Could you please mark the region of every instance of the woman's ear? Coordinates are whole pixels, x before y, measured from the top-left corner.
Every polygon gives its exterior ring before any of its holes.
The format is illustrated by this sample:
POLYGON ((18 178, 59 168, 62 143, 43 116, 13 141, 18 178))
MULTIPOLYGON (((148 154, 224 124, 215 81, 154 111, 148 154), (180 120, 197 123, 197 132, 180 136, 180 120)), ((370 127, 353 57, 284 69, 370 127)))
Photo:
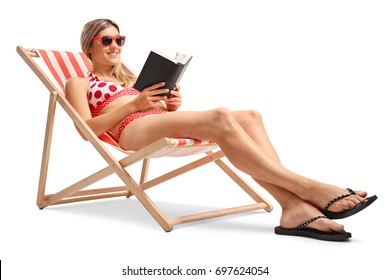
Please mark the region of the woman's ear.
POLYGON ((88 54, 88 58, 91 59, 92 53, 93 53, 92 46, 90 46, 87 53, 88 54))

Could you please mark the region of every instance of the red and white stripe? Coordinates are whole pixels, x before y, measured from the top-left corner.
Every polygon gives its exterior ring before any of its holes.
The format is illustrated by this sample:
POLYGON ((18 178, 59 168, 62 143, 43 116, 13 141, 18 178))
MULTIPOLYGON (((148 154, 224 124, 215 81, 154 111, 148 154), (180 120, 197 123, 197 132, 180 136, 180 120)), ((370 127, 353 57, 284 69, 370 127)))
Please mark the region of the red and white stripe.
POLYGON ((84 53, 78 52, 72 52, 44 50, 37 50, 40 57, 41 57, 53 76, 55 80, 64 93, 65 89, 65 84, 67 80, 71 77, 86 77, 88 72, 91 68, 91 63, 84 53))

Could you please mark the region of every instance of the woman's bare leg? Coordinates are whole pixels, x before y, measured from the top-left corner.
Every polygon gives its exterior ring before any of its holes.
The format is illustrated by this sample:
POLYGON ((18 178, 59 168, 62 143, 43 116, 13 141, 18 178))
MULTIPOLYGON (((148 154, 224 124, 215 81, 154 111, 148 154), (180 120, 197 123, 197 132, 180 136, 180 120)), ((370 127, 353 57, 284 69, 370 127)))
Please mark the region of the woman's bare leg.
MULTIPOLYGON (((302 224, 313 217, 323 215, 316 207, 298 197, 294 194, 278 186, 254 178, 254 180, 271 194, 279 203, 282 209, 282 214, 280 220, 280 225, 285 228, 294 228, 302 224)), ((255 111, 239 111, 237 112, 233 112, 234 117, 240 125, 247 133, 259 146, 263 147, 268 156, 275 162, 281 165, 280 159, 269 138, 263 123, 261 115, 255 111)), ((341 225, 329 220, 319 219, 308 226, 323 231, 334 231, 343 232, 345 228, 341 225)))
POLYGON ((120 141, 120 145, 125 149, 132 149, 136 150, 163 137, 188 137, 202 139, 208 139, 216 142, 222 150, 231 163, 244 172, 257 179, 283 187, 301 197, 306 196, 305 192, 311 187, 320 184, 309 179, 291 172, 279 164, 275 163, 265 152, 243 129, 235 119, 230 111, 223 109, 216 109, 211 111, 199 112, 172 112, 160 115, 138 119, 129 124, 122 133, 120 141))
MULTIPOLYGON (((278 155, 271 142, 269 138, 263 123, 261 115, 256 111, 239 111, 237 112, 232 112, 235 118, 240 125, 245 131, 256 143, 258 145, 263 148, 265 153, 276 163, 282 165, 278 155)), ((333 197, 337 197, 336 196, 346 192, 345 189, 335 187, 333 191, 334 192, 333 197)), ((364 197, 368 194, 364 191, 356 191, 358 197, 364 197)), ((356 201, 354 196, 351 196, 350 199, 352 199, 353 203, 360 203, 356 201)), ((336 207, 338 203, 336 202, 331 206, 336 207)))
MULTIPOLYGON (((308 201, 318 208, 324 207, 329 200, 346 191, 342 189, 307 178, 289 171, 278 162, 261 146, 257 142, 261 136, 257 132, 250 136, 243 128, 235 118, 233 113, 223 108, 202 112, 171 112, 166 114, 137 119, 125 128, 120 139, 120 144, 123 148, 136 150, 163 137, 188 137, 215 141, 221 148, 231 163, 260 182, 275 186, 273 193, 278 198, 277 190, 282 188, 303 200, 308 201)), ((343 199, 344 203, 338 203, 339 211, 352 207, 364 199, 359 196, 353 196, 353 199, 343 199)), ((286 193, 282 194, 280 200, 286 197, 286 193)))

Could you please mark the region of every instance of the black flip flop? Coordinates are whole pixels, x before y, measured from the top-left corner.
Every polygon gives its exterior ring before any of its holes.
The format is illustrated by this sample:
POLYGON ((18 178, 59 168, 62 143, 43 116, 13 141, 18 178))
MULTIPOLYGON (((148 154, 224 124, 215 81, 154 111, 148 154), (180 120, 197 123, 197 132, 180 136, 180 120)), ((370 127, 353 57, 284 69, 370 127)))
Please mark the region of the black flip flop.
POLYGON ((328 218, 325 216, 316 216, 303 224, 299 227, 290 229, 279 226, 275 227, 275 234, 283 235, 298 236, 311 238, 328 241, 344 241, 352 237, 351 233, 347 232, 342 233, 336 232, 326 232, 315 229, 305 227, 309 224, 320 218, 328 218))
POLYGON ((355 195, 356 194, 352 189, 348 188, 346 189, 350 192, 349 193, 342 195, 339 196, 331 200, 321 212, 328 218, 331 219, 340 219, 348 217, 353 215, 359 212, 367 207, 371 204, 377 199, 376 195, 369 197, 363 202, 350 209, 345 210, 340 212, 336 212, 330 211, 328 209, 333 203, 341 199, 351 195, 355 195))

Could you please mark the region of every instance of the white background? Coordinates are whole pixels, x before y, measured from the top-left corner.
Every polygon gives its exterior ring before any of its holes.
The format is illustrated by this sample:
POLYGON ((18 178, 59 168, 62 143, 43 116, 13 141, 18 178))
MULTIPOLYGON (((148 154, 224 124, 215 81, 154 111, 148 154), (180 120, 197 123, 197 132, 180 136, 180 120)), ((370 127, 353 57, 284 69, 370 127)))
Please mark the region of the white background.
MULTIPOLYGON (((132 277, 122 275, 122 269, 127 267, 168 268, 203 268, 214 271, 218 266, 269 266, 269 276, 222 276, 177 277, 177 279, 283 279, 287 277, 305 279, 377 278, 388 273, 385 261, 378 253, 390 250, 385 228, 388 224, 390 147, 388 96, 390 92, 390 8, 387 1, 105 1, 100 0, 71 2, 37 0, 8 2, 1 10, 1 92, 2 160, 0 205, 1 209, 0 253, 3 279, 152 279, 146 276, 132 277), (275 209, 270 213, 253 213, 178 226, 166 234, 135 199, 121 198, 38 209, 35 204, 47 108, 48 92, 16 52, 16 46, 64 50, 79 50, 79 36, 84 23, 100 16, 116 20, 127 39, 122 58, 138 74, 149 51, 156 48, 173 55, 178 50, 195 55, 182 81, 183 110, 200 110, 223 106, 232 109, 256 109, 262 113, 267 128, 284 164, 291 170, 316 179, 342 186, 363 189, 379 196, 378 201, 362 213, 342 221, 354 237, 348 243, 332 243, 300 238, 276 236, 272 229, 279 224, 280 208, 259 186, 258 190, 274 203, 275 209)), ((168 216, 176 216, 217 207, 237 205, 247 197, 211 165, 147 192, 168 216)), ((89 145, 81 140, 60 108, 56 119, 47 190, 53 192, 67 186, 105 165, 89 145)), ((183 160, 158 160, 152 167, 154 172, 183 160)), ((108 178, 109 183, 117 182, 115 178, 108 178)), ((169 279, 161 276, 153 279, 169 279)))

